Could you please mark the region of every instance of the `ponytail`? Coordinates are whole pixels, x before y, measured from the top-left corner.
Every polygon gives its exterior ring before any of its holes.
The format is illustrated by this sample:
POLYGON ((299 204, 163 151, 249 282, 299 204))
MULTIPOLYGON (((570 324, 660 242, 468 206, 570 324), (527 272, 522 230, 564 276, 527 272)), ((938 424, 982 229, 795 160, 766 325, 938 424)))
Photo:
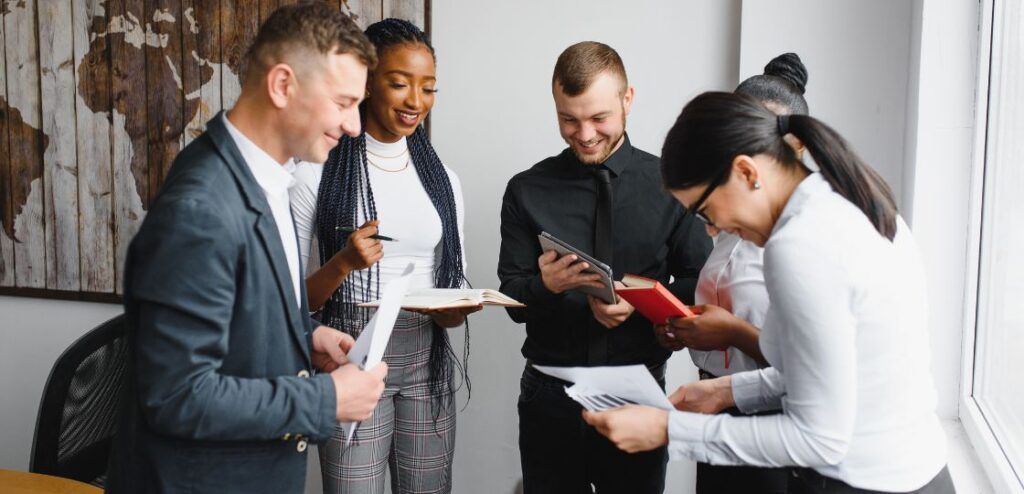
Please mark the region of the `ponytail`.
POLYGON ((835 191, 861 210, 880 234, 891 240, 895 237, 897 208, 892 190, 882 177, 876 171, 861 160, 838 133, 827 125, 812 117, 801 115, 790 115, 789 119, 788 131, 803 143, 819 168, 822 175, 835 191))
POLYGON ((859 158, 840 135, 824 123, 805 115, 776 115, 753 97, 743 94, 708 92, 698 96, 688 103, 667 135, 662 152, 662 177, 667 189, 681 189, 710 184, 727 172, 735 156, 764 154, 770 156, 784 167, 803 167, 792 147, 785 142, 784 135, 791 134, 801 140, 819 167, 822 175, 835 191, 861 210, 880 234, 891 240, 895 237, 897 208, 891 189, 880 175, 859 158))

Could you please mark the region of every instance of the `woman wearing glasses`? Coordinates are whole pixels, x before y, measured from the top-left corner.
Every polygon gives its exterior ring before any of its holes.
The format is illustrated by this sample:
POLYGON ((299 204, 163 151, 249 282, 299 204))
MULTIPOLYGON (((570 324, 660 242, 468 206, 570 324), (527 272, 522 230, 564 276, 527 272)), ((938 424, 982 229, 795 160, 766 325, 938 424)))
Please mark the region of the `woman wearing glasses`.
MULTIPOLYGON (((764 247, 765 281, 771 304, 760 332, 759 347, 771 367, 681 386, 671 398, 679 411, 670 412, 637 405, 585 416, 588 421, 625 451, 640 451, 668 444, 670 455, 715 464, 793 467, 789 493, 864 493, 879 492, 954 493, 947 469, 945 439, 935 411, 936 398, 929 366, 926 290, 923 267, 913 236, 897 211, 892 191, 877 172, 862 162, 838 133, 809 115, 776 115, 754 98, 730 93, 704 93, 688 103, 668 135, 661 155, 664 184, 683 205, 713 226, 764 247), (780 415, 744 417, 709 415, 732 405, 747 413, 781 407, 780 415), (804 146, 820 170, 811 170, 797 158, 797 149, 804 146)), ((718 310, 708 323, 724 331, 752 331, 750 323, 718 310)))
MULTIPOLYGON (((732 234, 707 225, 708 232, 715 238, 715 245, 700 273, 696 288, 696 311, 707 317, 673 319, 672 325, 660 326, 654 330, 662 347, 675 351, 687 349, 703 380, 759 369, 766 365, 758 347, 758 332, 719 331, 703 323, 707 320, 714 320, 714 310, 727 311, 751 324, 747 330, 762 327, 769 304, 763 272, 763 249, 732 234)), ((764 68, 764 73, 745 79, 734 92, 752 96, 777 114, 808 114, 808 105, 803 96, 808 74, 799 57, 791 52, 773 58, 764 68)), ((790 473, 782 468, 716 465, 700 462, 697 465, 696 494, 739 492, 750 494, 777 494, 786 492, 790 473)), ((733 406, 719 412, 739 416, 745 415, 733 406)), ((776 414, 776 409, 762 414, 776 414)))

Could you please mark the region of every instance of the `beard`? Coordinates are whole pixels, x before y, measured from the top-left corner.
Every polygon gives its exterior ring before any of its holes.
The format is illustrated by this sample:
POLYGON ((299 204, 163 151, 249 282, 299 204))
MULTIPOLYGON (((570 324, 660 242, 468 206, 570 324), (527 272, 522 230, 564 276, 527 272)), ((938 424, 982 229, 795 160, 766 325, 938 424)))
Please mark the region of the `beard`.
POLYGON ((581 153, 577 148, 578 144, 574 141, 568 141, 567 143, 575 156, 581 163, 589 165, 595 165, 604 163, 612 153, 616 150, 619 143, 623 141, 625 130, 625 115, 622 116, 622 130, 615 134, 606 136, 599 152, 586 154, 581 153))

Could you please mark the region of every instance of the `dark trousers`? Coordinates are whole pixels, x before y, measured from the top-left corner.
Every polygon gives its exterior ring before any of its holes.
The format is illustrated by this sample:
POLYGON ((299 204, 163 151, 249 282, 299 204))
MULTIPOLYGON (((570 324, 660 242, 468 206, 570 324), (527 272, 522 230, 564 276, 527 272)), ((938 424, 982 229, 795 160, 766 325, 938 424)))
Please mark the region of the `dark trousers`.
MULTIPOLYGON (((788 468, 771 468, 747 466, 719 466, 697 462, 696 494, 722 494, 733 493, 756 494, 786 494, 788 488, 790 473, 788 468)), ((720 412, 736 416, 747 416, 735 408, 731 408, 720 412)), ((716 377, 700 369, 699 374, 701 379, 712 379, 716 377)), ((768 411, 754 415, 770 415, 780 413, 780 411, 768 411)))
POLYGON ((785 468, 768 468, 745 466, 719 466, 697 462, 697 471, 696 494, 723 494, 732 493, 755 494, 787 494, 789 480, 789 470, 785 468))
MULTIPOLYGON (((519 417, 519 442, 525 494, 628 493, 632 494, 659 493, 664 491, 668 449, 662 448, 633 455, 622 451, 582 420, 582 407, 566 395, 564 387, 571 384, 547 376, 527 365, 521 380, 521 392, 518 403, 519 417)), ((664 389, 664 366, 655 373, 660 386, 664 389)))
MULTIPOLYGON (((809 468, 794 468, 789 482, 789 494, 885 494, 880 491, 867 490, 854 487, 839 480, 824 476, 809 468)), ((904 494, 956 494, 948 469, 944 467, 930 482, 921 488, 904 494)))

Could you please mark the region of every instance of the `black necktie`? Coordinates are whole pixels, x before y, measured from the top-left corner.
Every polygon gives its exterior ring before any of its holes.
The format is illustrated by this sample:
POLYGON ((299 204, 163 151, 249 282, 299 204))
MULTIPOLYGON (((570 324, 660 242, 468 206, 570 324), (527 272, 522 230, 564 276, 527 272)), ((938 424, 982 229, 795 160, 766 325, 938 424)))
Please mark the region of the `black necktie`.
POLYGON ((612 204, 613 198, 609 170, 602 165, 595 173, 598 184, 598 194, 595 212, 594 243, 595 258, 611 267, 613 259, 612 250, 612 204))
MULTIPOLYGON (((609 266, 612 266, 612 189, 609 170, 602 165, 595 172, 598 193, 595 213, 594 236, 594 252, 595 258, 609 266)), ((598 323, 595 318, 590 325, 593 329, 589 339, 588 352, 588 363, 593 366, 608 365, 608 344, 607 333, 608 329, 598 323)))

